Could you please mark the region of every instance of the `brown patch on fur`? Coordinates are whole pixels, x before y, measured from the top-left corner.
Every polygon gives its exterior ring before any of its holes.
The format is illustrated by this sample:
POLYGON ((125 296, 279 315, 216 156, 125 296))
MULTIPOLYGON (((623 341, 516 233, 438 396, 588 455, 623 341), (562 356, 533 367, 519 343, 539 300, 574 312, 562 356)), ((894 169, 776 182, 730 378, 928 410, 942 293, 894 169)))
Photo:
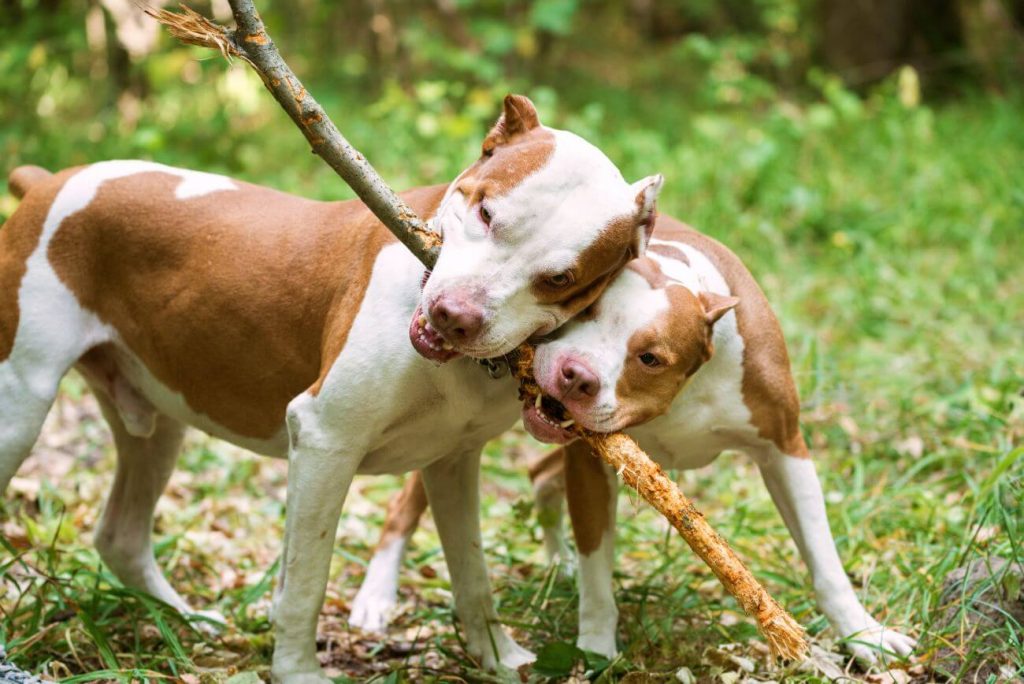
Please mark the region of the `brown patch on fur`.
POLYGON ((737 256, 717 241, 672 218, 661 216, 655 237, 664 240, 681 242, 692 246, 704 254, 724 277, 732 294, 740 299, 736 312, 738 329, 744 340, 742 393, 744 402, 752 413, 751 420, 762 438, 772 441, 785 454, 802 457, 809 456, 799 425, 800 404, 783 335, 779 323, 758 284, 737 256))
POLYGON ((652 289, 661 289, 666 287, 670 281, 664 274, 659 265, 655 260, 645 257, 633 260, 627 264, 626 268, 637 273, 646 280, 652 289))
POLYGON ((598 235, 592 243, 580 253, 570 270, 575 280, 570 286, 560 288, 551 286, 542 278, 531 284, 531 291, 540 304, 557 304, 570 316, 584 309, 595 301, 610 282, 635 256, 631 247, 637 226, 636 217, 631 215, 612 220, 598 235))
POLYGON ((540 125, 535 108, 526 97, 515 95, 505 97, 504 112, 486 137, 482 147, 482 156, 459 177, 455 188, 465 197, 469 207, 475 207, 487 197, 496 197, 506 194, 546 164, 555 151, 555 135, 540 125))
POLYGON ((578 551, 582 556, 588 556, 599 548, 603 538, 611 523, 609 512, 609 499, 614 496, 605 473, 603 462, 593 455, 589 447, 581 439, 565 446, 565 483, 568 507, 578 551))
POLYGON ((0 231, 0 362, 6 360, 12 351, 20 319, 19 304, 20 284, 27 270, 27 261, 38 245, 44 222, 54 198, 64 183, 78 169, 70 169, 56 176, 38 167, 22 167, 17 168, 11 175, 12 192, 16 195, 32 189, 0 231), (45 173, 46 177, 41 176, 39 172, 45 173))
POLYGON ((465 197, 469 207, 475 207, 487 197, 502 196, 521 184, 525 179, 538 171, 548 162, 555 149, 555 135, 545 128, 535 128, 525 133, 512 137, 493 148, 491 152, 481 157, 459 177, 456 188, 465 197))
POLYGON ((417 527, 420 519, 428 506, 428 500, 420 471, 414 471, 407 479, 402 490, 389 501, 385 520, 381 537, 376 548, 378 552, 396 540, 410 537, 417 527))
POLYGON ((565 447, 559 447, 530 460, 527 465, 529 477, 532 483, 536 485, 546 480, 560 477, 564 469, 565 447))
POLYGON ((627 343, 627 357, 616 387, 616 393, 624 410, 623 418, 628 425, 638 425, 666 412, 686 381, 712 355, 711 330, 699 299, 684 286, 663 287, 670 305, 652 323, 633 333, 627 343), (659 366, 651 368, 643 364, 639 357, 645 353, 652 353, 662 362, 659 366))
MULTIPOLYGON (((190 408, 239 435, 267 440, 281 430, 288 401, 309 388, 316 390, 343 346, 360 304, 379 250, 395 239, 361 202, 320 203, 236 181, 236 188, 180 201, 173 194, 181 179, 161 172, 147 172, 103 183, 90 205, 66 219, 50 243, 49 258, 58 275, 83 305, 116 330, 124 343, 160 382, 182 395, 190 408)), ((424 218, 434 212, 446 188, 438 186, 406 192, 402 197, 424 218)))

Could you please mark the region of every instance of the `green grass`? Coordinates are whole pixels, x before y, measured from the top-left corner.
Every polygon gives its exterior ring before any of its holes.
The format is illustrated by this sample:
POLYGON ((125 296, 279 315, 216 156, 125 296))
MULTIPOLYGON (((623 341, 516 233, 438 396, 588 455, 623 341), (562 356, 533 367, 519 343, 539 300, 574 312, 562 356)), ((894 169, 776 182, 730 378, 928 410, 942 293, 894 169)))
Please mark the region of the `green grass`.
MULTIPOLYGON (((1021 563, 1024 390, 1024 198, 1019 169, 1024 153, 1021 98, 980 95, 933 107, 903 108, 888 84, 862 100, 832 85, 804 102, 780 98, 756 111, 693 107, 682 92, 642 96, 625 108, 614 91, 589 99, 539 86, 534 92, 549 122, 582 133, 604 149, 631 179, 661 171, 668 179, 660 207, 724 241, 746 260, 781 316, 804 406, 804 429, 821 474, 840 553, 864 603, 880 620, 918 636, 925 661, 951 648, 959 657, 941 660, 939 674, 968 680, 993 662, 1024 677, 1020 626, 1009 616, 975 630, 971 608, 941 605, 942 579, 957 567, 998 557, 1021 563)), ((190 601, 229 614, 233 627, 218 637, 206 636, 151 599, 119 587, 100 563, 89 538, 112 474, 112 449, 95 408, 72 376, 31 463, 4 502, 0 639, 19 666, 76 681, 190 676, 215 680, 241 669, 266 675, 272 645, 266 613, 283 512, 284 466, 194 436, 159 511, 156 536, 159 561, 190 601)), ((84 84, 74 78, 55 97, 55 115, 21 117, 1 134, 9 165, 31 161, 57 167, 106 157, 139 156, 220 171, 318 197, 348 196, 347 190, 310 154, 252 77, 208 61, 195 85, 157 86, 136 127, 122 131, 112 110, 76 111, 84 84), (193 128, 196 120, 211 120, 211 131, 193 128)), ((622 495, 616 580, 623 655, 612 664, 594 663, 601 681, 667 681, 684 665, 705 682, 737 670, 729 655, 752 659, 758 680, 824 681, 823 670, 782 669, 767 662, 754 629, 701 564, 649 509, 622 495)), ((387 639, 371 640, 349 631, 344 620, 397 478, 360 479, 340 528, 332 580, 321 624, 325 659, 342 680, 462 677, 470 682, 498 680, 475 669, 461 648, 436 535, 429 522, 416 538, 402 577, 403 613, 387 639)), ((505 84, 469 93, 422 84, 414 93, 388 91, 370 103, 353 91, 317 88, 349 137, 398 187, 449 179, 471 159, 505 84)), ((485 460, 484 535, 501 614, 526 644, 553 657, 575 638, 577 590, 545 567, 520 453, 541 448, 515 431, 489 448, 485 460)), ((751 463, 727 454, 711 468, 681 475, 682 486, 776 595, 830 652, 838 648, 814 601, 804 568, 751 463)), ((190 52, 169 50, 153 59, 172 73, 190 52)), ((0 199, 0 214, 10 215, 16 200, 0 199)), ((1011 580, 993 579, 1006 592, 1011 580)))

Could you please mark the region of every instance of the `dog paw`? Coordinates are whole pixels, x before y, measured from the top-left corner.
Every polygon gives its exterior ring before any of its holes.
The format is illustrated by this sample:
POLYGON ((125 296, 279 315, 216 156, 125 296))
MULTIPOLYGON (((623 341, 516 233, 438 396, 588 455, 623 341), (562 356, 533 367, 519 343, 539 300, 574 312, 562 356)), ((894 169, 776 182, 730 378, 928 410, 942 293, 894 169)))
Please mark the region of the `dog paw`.
POLYGON ((492 648, 490 643, 479 658, 482 668, 491 671, 497 671, 504 668, 515 670, 536 660, 536 654, 522 647, 510 637, 504 635, 496 640, 492 648))
POLYGON ((916 640, 876 622, 867 628, 855 633, 847 635, 844 640, 844 646, 854 657, 860 663, 865 666, 872 666, 895 659, 901 659, 909 656, 917 645, 916 640))
POLYGON ((614 631, 610 633, 581 633, 577 640, 577 647, 586 652, 596 653, 605 657, 610 660, 616 657, 618 653, 614 631))
POLYGON ((349 618, 349 625, 368 633, 381 634, 385 632, 397 605, 394 597, 386 597, 360 592, 353 602, 349 618))
POLYGON ((501 665, 508 668, 515 670, 524 665, 532 663, 536 660, 536 655, 532 652, 520 646, 517 642, 511 641, 510 645, 501 657, 501 665))
POLYGON ((210 610, 204 611, 191 611, 185 615, 186 619, 199 631, 207 636, 215 636, 221 633, 227 625, 227 620, 221 612, 210 610))

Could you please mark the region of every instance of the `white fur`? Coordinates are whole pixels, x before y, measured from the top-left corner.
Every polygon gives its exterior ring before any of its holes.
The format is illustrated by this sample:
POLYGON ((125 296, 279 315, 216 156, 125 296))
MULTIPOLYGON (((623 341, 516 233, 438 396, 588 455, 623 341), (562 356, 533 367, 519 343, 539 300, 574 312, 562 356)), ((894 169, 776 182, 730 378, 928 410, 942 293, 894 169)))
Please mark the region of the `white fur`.
POLYGON ((374 633, 383 633, 391 619, 397 604, 398 581, 402 558, 408 539, 400 536, 375 551, 367 568, 365 578, 352 604, 349 619, 349 624, 364 631, 374 633))
MULTIPOLYGON (((455 288, 467 291, 484 312, 485 328, 479 339, 459 348, 462 352, 482 359, 507 353, 534 332, 549 333, 568 319, 558 306, 540 305, 529 288, 537 278, 558 273, 568 267, 611 221, 624 216, 636 217, 638 213, 637 190, 625 181, 613 163, 594 146, 569 132, 554 130, 555 150, 543 166, 506 194, 485 200, 493 218, 489 231, 453 183, 440 207, 433 225, 445 235, 440 257, 422 294, 424 312, 440 295, 455 288)), ((652 187, 650 203, 662 185, 645 178, 652 187)))

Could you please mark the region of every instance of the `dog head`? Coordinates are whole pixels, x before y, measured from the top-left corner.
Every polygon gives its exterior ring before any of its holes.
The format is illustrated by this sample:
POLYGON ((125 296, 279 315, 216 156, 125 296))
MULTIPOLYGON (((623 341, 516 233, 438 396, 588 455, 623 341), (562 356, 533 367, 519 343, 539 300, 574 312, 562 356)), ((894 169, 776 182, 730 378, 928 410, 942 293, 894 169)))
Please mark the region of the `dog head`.
POLYGON ((425 285, 409 331, 416 351, 428 358, 442 362, 460 353, 481 359, 506 354, 532 335, 550 333, 593 302, 628 261, 643 254, 654 224, 656 198, 663 181, 659 174, 631 184, 626 182, 614 164, 594 146, 570 133, 541 126, 534 105, 525 96, 507 95, 503 113, 484 141, 481 157, 451 184, 433 222, 445 239, 438 260, 425 285))
POLYGON ((523 419, 528 431, 543 442, 564 443, 575 438, 568 428, 573 421, 588 429, 606 434, 640 424, 665 413, 687 382, 713 354, 712 334, 714 324, 739 303, 739 299, 706 291, 696 274, 678 262, 672 263, 672 277, 666 274, 657 260, 647 257, 631 262, 595 303, 561 330, 555 339, 538 346, 533 367, 535 378, 546 397, 539 403, 524 404, 523 419))

